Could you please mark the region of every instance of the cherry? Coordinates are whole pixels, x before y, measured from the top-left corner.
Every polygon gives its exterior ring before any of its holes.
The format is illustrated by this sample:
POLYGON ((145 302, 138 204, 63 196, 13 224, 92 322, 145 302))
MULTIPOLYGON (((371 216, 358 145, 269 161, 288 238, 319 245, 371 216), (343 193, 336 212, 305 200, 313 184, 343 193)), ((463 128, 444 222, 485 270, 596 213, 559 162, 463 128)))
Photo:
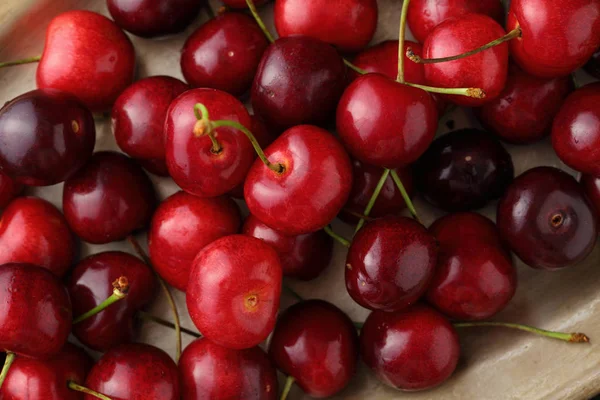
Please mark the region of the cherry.
POLYGON ((101 244, 124 239, 135 230, 144 228, 148 225, 156 203, 156 197, 151 181, 141 168, 131 159, 121 154, 114 152, 99 152, 94 154, 89 163, 70 179, 65 182, 63 193, 63 208, 66 219, 73 231, 82 239, 90 243, 101 244))
POLYGON ((32 197, 22 197, 14 200, 4 209, 0 221, 0 265, 11 262, 28 263, 47 269, 59 278, 63 276, 70 267, 75 256, 76 248, 73 236, 63 215, 51 204, 45 200, 32 197))
POLYGON ((370 314, 361 330, 360 339, 361 358, 383 383, 398 389, 406 391, 426 390, 439 385, 449 378, 456 368, 460 352, 459 342, 457 333, 448 320, 429 307, 420 304, 401 312, 391 313, 375 311, 370 314))
POLYGON ((247 92, 250 88, 263 54, 269 43, 260 28, 252 18, 240 13, 232 12, 226 12, 204 24, 189 37, 184 45, 181 56, 181 68, 186 81, 195 87, 210 88, 218 89, 239 96, 247 92))
MULTIPOLYGON (((224 5, 235 9, 239 9, 248 8, 247 5, 246 0, 221 0, 224 5)), ((254 0, 253 2, 256 6, 260 6, 267 3, 270 0, 254 0)))
POLYGON ((134 314, 154 298, 156 283, 155 277, 149 267, 137 258, 127 253, 113 251, 100 253, 86 258, 79 262, 72 272, 68 285, 69 294, 73 302, 73 312, 75 316, 79 316, 96 307, 113 293, 113 282, 118 281, 120 277, 125 277, 130 285, 126 297, 89 318, 73 325, 73 334, 85 345, 97 351, 106 351, 119 344, 131 342, 134 338, 134 314))
POLYGON ((595 77, 595 78, 600 79, 600 47, 592 56, 586 64, 585 63, 584 69, 590 74, 595 77))
POLYGON ((490 201, 501 197, 514 178, 514 169, 511 156, 498 141, 485 132, 474 129, 465 129, 452 132, 437 139, 433 143, 415 165, 415 180, 418 188, 428 201, 446 211, 463 211, 482 208, 490 201))
POLYGON ((500 247, 504 246, 496 226, 491 220, 479 214, 472 212, 458 212, 438 219, 430 226, 429 231, 437 239, 438 243, 444 243, 444 246, 451 247, 457 247, 462 245, 463 241, 484 243, 493 246, 500 247))
POLYGON ((121 150, 133 158, 147 161, 142 166, 152 172, 166 172, 168 176, 165 160, 164 125, 169 105, 175 98, 188 89, 187 85, 177 79, 166 76, 154 76, 139 80, 127 88, 117 99, 112 109, 112 128, 117 143, 121 150))
POLYGON ((38 186, 52 185, 63 181, 75 173, 89 158, 93 152, 96 136, 93 116, 84 105, 71 95, 60 91, 47 89, 30 91, 5 104, 0 111, 0 168, 19 183, 38 186))
POLYGON ((497 222, 501 236, 515 254, 526 264, 534 268, 553 270, 567 267, 576 264, 586 258, 591 252, 595 244, 597 235, 596 224, 596 214, 591 204, 585 197, 582 189, 572 176, 558 169, 550 167, 537 167, 526 172, 517 178, 509 188, 498 205, 497 222))
POLYGON ((138 36, 149 38, 163 36, 182 32, 195 18, 203 5, 204 1, 199 0, 107 0, 107 4, 108 10, 115 21, 121 28, 138 36))
MULTIPOLYGON (((398 66, 398 51, 399 45, 398 40, 388 40, 366 49, 355 56, 352 62, 355 66, 369 73, 379 73, 386 76, 391 79, 395 80, 397 76, 398 66)), ((405 55, 405 64, 404 75, 407 82, 419 84, 426 84, 423 64, 411 62, 409 58, 405 55)), ((418 43, 406 40, 404 46, 410 47, 415 54, 422 55, 422 46, 418 43)), ((361 76, 352 70, 351 75, 353 79, 361 76)))
MULTIPOLYGON (((107 351, 93 367, 86 379, 86 386, 91 389, 107 396, 113 400, 179 400, 181 392, 177 366, 171 358, 163 350, 147 344, 136 343, 117 346, 107 351)), ((84 400, 98 400, 90 395, 85 395, 84 400)))
POLYGON ((20 194, 23 188, 23 185, 18 183, 1 170, 0 171, 0 209, 5 208, 16 196, 20 194))
POLYGON ((335 306, 322 300, 308 300, 294 305, 289 308, 280 316, 269 344, 269 355, 277 367, 296 382, 304 392, 310 396, 319 398, 332 396, 344 389, 353 377, 356 371, 358 359, 358 340, 356 329, 348 316, 335 306))
POLYGON ((516 64, 510 64, 506 87, 497 98, 483 105, 477 112, 479 119, 484 126, 507 142, 517 144, 529 144, 539 140, 550 133, 552 121, 559 110, 564 100, 571 91, 571 80, 567 77, 553 78, 549 79, 532 76, 522 70, 516 64))
POLYGON ((37 71, 37 86, 41 89, 58 89, 76 96, 94 112, 108 110, 122 91, 134 81, 135 53, 131 42, 115 23, 100 14, 83 10, 75 10, 65 12, 55 17, 47 27, 45 47, 37 71))
MULTIPOLYGON (((600 178, 591 175, 583 174, 581 178, 580 182, 586 195, 591 202, 596 212, 596 214, 600 216, 600 178)), ((598 222, 600 225, 600 217, 598 222)))
POLYGON ((267 148, 265 152, 267 158, 281 167, 281 172, 273 171, 260 160, 256 160, 247 176, 245 186, 245 199, 250 213, 269 226, 285 235, 293 236, 318 231, 330 223, 340 211, 347 200, 351 188, 352 174, 351 164, 347 154, 336 138, 323 129, 308 125, 300 125, 286 131, 267 148))
POLYGON ((266 339, 275 324, 282 284, 282 272, 278 255, 270 246, 258 239, 242 235, 230 235, 217 240, 203 248, 194 261, 186 294, 186 302, 191 319, 202 334, 208 339, 219 345, 233 349, 241 349, 253 347, 266 339))
POLYGON ((249 215, 244 224, 242 229, 242 233, 262 240, 276 250, 280 258, 283 275, 289 277, 307 281, 317 278, 329 264, 332 258, 333 246, 333 239, 322 230, 316 232, 294 236, 287 236, 276 230, 271 228, 252 215, 249 215))
POLYGON ((231 350, 213 343, 205 338, 200 338, 191 343, 184 351, 179 362, 179 368, 182 386, 182 400, 209 399, 241 399, 274 400, 278 398, 278 390, 277 373, 264 351, 258 347, 254 347, 243 350, 231 350))
POLYGON ((552 145, 560 159, 569 166, 578 171, 596 176, 600 175, 600 155, 597 150, 600 145, 600 100, 600 83, 595 82, 579 89, 569 96, 560 109, 554 120, 552 128, 552 145))
POLYGON ((241 224, 241 217, 239 208, 234 201, 227 197, 207 198, 200 198, 181 191, 171 196, 161 203, 153 216, 148 236, 148 241, 150 256, 155 270, 166 282, 182 291, 186 290, 193 261, 200 250, 207 245, 224 236, 232 235, 238 232, 241 224))
POLYGON ((416 302, 426 291, 436 265, 438 249, 435 240, 420 223, 406 217, 391 217, 389 218, 376 220, 368 224, 357 233, 353 240, 347 255, 345 275, 346 287, 351 297, 360 305, 371 310, 383 310, 389 312, 399 311, 416 302))
POLYGON ((321 40, 334 46, 343 52, 353 52, 363 49, 371 40, 375 32, 378 16, 377 0, 346 0, 338 1, 334 4, 327 0, 276 0, 274 10, 274 20, 276 29, 281 38, 296 35, 306 35, 321 40))

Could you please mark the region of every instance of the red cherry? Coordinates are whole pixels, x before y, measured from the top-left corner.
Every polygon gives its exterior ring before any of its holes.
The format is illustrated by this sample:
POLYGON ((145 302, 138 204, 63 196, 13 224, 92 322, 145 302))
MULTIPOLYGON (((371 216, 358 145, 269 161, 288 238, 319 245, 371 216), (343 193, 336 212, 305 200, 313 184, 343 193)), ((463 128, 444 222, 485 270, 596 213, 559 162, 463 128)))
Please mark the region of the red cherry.
POLYGON ((156 204, 156 198, 151 181, 141 168, 131 159, 119 153, 113 152, 99 152, 94 154, 90 162, 75 175, 65 182, 63 193, 63 208, 66 219, 73 231, 82 239, 90 243, 101 244, 124 239, 131 233, 148 225, 156 204))
POLYGON ((301 125, 287 130, 265 150, 266 157, 273 163, 279 163, 285 169, 280 173, 273 171, 260 160, 256 160, 247 176, 245 186, 245 197, 250 213, 269 226, 286 235, 297 235, 314 232, 321 229, 331 222, 343 207, 351 190, 352 173, 350 161, 342 146, 336 138, 323 129, 308 125, 301 125))
POLYGON ((24 186, 18 183, 1 170, 0 171, 0 209, 5 208, 16 196, 20 194, 24 186))
POLYGON ((169 197, 160 204, 153 217, 148 235, 148 241, 150 257, 155 270, 166 282, 182 291, 186 290, 193 261, 200 250, 207 245, 222 237, 238 233, 241 223, 241 217, 239 208, 234 201, 227 197, 207 198, 200 198, 181 191, 169 197))
POLYGON ((496 225, 489 219, 477 213, 471 212, 458 212, 438 219, 430 226, 429 230, 432 235, 436 237, 438 243, 444 243, 445 246, 452 247, 457 247, 461 245, 463 241, 472 242, 476 241, 498 247, 503 247, 503 243, 499 235, 496 225))
MULTIPOLYGON (((398 40, 387 40, 367 49, 356 55, 352 62, 357 67, 367 72, 374 73, 379 73, 386 76, 394 81, 397 77, 398 67, 398 55, 399 45, 398 40)), ((412 62, 405 54, 404 75, 406 82, 421 84, 425 84, 424 64, 412 62)), ((406 40, 405 43, 405 48, 410 47, 415 54, 421 56, 422 54, 422 46, 418 43, 406 40)), ((354 79, 361 76, 353 71, 351 73, 354 79)))
MULTIPOLYGON (((222 2, 225 6, 237 9, 249 8, 247 6, 246 0, 221 0, 222 2)), ((253 2, 256 6, 260 6, 267 3, 270 0, 254 0, 253 2)))
POLYGON ((275 249, 279 255, 284 276, 307 281, 317 278, 329 264, 332 258, 333 246, 333 239, 322 230, 316 232, 294 236, 287 236, 276 230, 271 228, 252 215, 249 215, 244 224, 242 231, 243 234, 260 239, 275 249))
POLYGON ((260 28, 252 18, 243 14, 234 12, 226 12, 209 21, 198 28, 187 40, 182 50, 181 59, 181 68, 186 81, 195 87, 210 88, 218 89, 239 96, 247 92, 251 85, 263 54, 269 43, 260 28))
POLYGON ((420 304, 404 311, 393 313, 375 311, 370 314, 361 330, 360 339, 361 358, 373 371, 382 382, 395 388, 406 391, 415 391, 429 389, 439 385, 449 378, 455 369, 459 358, 460 350, 457 332, 446 318, 429 307, 420 304))
POLYGON ((274 10, 274 18, 276 30, 281 37, 286 37, 296 35, 306 35, 321 40, 334 46, 343 52, 354 52, 362 49, 370 42, 375 32, 378 16, 377 0, 339 0, 333 3, 329 0, 276 0, 274 10))
POLYGON ((339 308, 327 302, 320 300, 309 300, 296 304, 289 308, 280 316, 269 345, 269 355, 277 367, 288 376, 293 377, 302 390, 312 397, 319 398, 332 396, 339 392, 346 387, 355 374, 358 360, 358 336, 352 322, 339 308))
POLYGON ((592 56, 589 60, 584 67, 584 68, 587 72, 593 76, 598 79, 600 79, 600 47, 592 56))
POLYGON ((182 385, 182 400, 211 399, 240 399, 273 400, 278 399, 278 390, 277 373, 264 351, 258 347, 254 347, 243 350, 231 350, 213 343, 204 337, 196 340, 186 347, 179 362, 179 368, 182 385))
POLYGON ((281 292, 282 276, 281 266, 277 253, 263 241, 243 235, 233 235, 219 239, 203 248, 194 261, 186 294, 186 300, 191 319, 206 338, 222 346, 233 349, 241 349, 253 347, 265 340, 274 327, 281 292))
MULTIPOLYGON (((583 174, 581 178, 580 182, 586 195, 591 202, 595 210, 597 215, 600 216, 600 178, 595 177, 591 175, 583 174)), ((599 225, 598 229, 600 233, 600 226, 599 225)), ((600 225, 600 218, 598 222, 600 225)))
POLYGON ((554 149, 561 160, 569 166, 578 171, 596 176, 600 175, 600 154, 598 150, 600 143, 600 82, 595 82, 579 89, 569 96, 560 109, 554 120, 552 128, 552 142, 554 149))
POLYGON ((100 14, 83 10, 74 10, 65 12, 55 17, 47 27, 45 47, 37 71, 37 86, 41 89, 58 89, 76 96, 93 111, 103 111, 110 108, 120 93, 134 80, 135 54, 132 43, 116 24, 100 14))

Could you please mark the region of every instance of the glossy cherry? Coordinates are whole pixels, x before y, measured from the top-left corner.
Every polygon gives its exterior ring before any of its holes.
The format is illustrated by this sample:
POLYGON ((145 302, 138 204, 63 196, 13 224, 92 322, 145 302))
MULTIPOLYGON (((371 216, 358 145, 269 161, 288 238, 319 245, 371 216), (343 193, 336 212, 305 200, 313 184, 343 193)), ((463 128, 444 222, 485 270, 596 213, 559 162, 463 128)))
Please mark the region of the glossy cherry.
POLYGON ((586 64, 585 63, 584 69, 590 74, 595 77, 595 78, 600 79, 600 47, 592 56, 586 64))
POLYGON ((65 182, 63 193, 63 210, 67 221, 74 232, 82 239, 90 243, 101 244, 124 239, 131 233, 148 225, 156 203, 156 197, 151 181, 138 164, 131 159, 119 153, 113 152, 99 152, 94 154, 89 163, 70 179, 65 182))
POLYGON ((275 250, 259 239, 242 235, 234 235, 221 238, 203 248, 194 261, 186 294, 187 307, 192 320, 203 336, 217 344, 233 349, 241 349, 254 347, 267 338, 274 326, 280 298, 282 281, 282 272, 279 258, 275 250))
MULTIPOLYGON (((246 0, 221 0, 222 2, 225 6, 237 9, 241 9, 248 8, 247 5, 246 0)), ((260 6, 267 3, 270 0, 254 0, 253 2, 256 6, 260 6)))
POLYGON ((182 400, 213 399, 240 399, 273 400, 278 399, 278 390, 277 373, 264 351, 258 347, 241 350, 231 350, 213 343, 204 337, 196 340, 186 347, 179 361, 179 366, 182 388, 182 400))
POLYGON ((55 90, 47 89, 30 91, 5 104, 0 113, 0 168, 19 183, 38 186, 52 185, 63 181, 74 174, 90 157, 94 148, 96 135, 94 121, 91 113, 82 103, 69 94, 55 90))
POLYGON ((358 340, 356 329, 348 316, 335 306, 322 300, 308 300, 294 305, 286 310, 280 317, 278 321, 269 344, 269 355, 278 369, 287 375, 293 377, 300 388, 311 397, 320 398, 329 397, 334 395, 346 387, 355 374, 358 361, 358 340))
POLYGON ((347 200, 351 189, 352 177, 351 164, 347 154, 336 138, 323 129, 308 125, 300 125, 286 131, 264 151, 271 163, 280 164, 283 168, 283 172, 276 172, 266 166, 260 159, 256 160, 247 176, 245 186, 245 200, 251 213, 266 224, 286 235, 298 235, 318 231, 330 223, 340 211, 347 200))
POLYGON ((404 311, 393 313, 375 311, 370 314, 361 330, 360 339, 361 358, 383 383, 404 391, 414 391, 430 389, 441 384, 451 376, 457 365, 460 353, 458 334, 448 320, 439 313, 427 306, 419 304, 404 311))
POLYGON ((596 222, 597 215, 582 189, 574 178, 561 170, 549 167, 537 167, 526 172, 517 178, 508 189, 498 206, 497 223, 501 236, 515 254, 526 264, 534 268, 554 270, 567 267, 582 261, 591 253, 597 238, 596 222))
MULTIPOLYGON (((397 77, 398 67, 398 53, 399 45, 398 40, 388 40, 366 49, 356 55, 352 61, 353 64, 364 71, 372 73, 379 73, 386 76, 394 81, 397 77)), ((426 84, 423 64, 413 62, 405 55, 404 75, 406 82, 421 84, 426 84)), ((416 55, 422 56, 422 46, 418 43, 406 40, 405 43, 405 48, 410 47, 416 55)), ((352 70, 351 73, 354 79, 361 76, 352 70)))
POLYGON ((463 241, 483 243, 499 247, 503 247, 503 243, 499 235, 499 232, 495 224, 489 219, 475 212, 457 212, 438 219, 430 226, 429 231, 437 239, 438 243, 443 243, 447 247, 457 247, 461 245, 463 241))
POLYGON ((20 194, 23 188, 23 185, 18 183, 1 170, 0 171, 0 209, 5 208, 16 196, 20 194))
MULTIPOLYGON (((580 182, 586 195, 591 202, 595 210, 597 215, 600 216, 600 178, 591 175, 583 174, 581 178, 580 182)), ((600 217, 597 222, 600 224, 600 217)))
POLYGON ((132 43, 114 22, 99 14, 83 10, 71 10, 58 15, 50 23, 46 32, 46 42, 36 76, 38 89, 58 89, 76 96, 94 112, 108 110, 122 91, 133 82, 135 70, 135 53, 132 43))

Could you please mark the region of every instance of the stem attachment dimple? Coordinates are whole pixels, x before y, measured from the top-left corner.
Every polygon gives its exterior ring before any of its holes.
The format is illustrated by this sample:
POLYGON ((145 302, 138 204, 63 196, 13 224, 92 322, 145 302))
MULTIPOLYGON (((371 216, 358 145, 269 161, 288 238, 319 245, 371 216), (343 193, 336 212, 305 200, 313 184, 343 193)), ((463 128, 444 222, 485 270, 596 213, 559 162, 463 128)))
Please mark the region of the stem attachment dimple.
POLYGON ((113 287, 113 294, 106 299, 95 307, 81 315, 73 320, 73 325, 77 324, 99 313, 118 301, 125 298, 129 290, 129 281, 124 275, 115 280, 112 285, 113 287))
POLYGON ((102 400, 112 400, 111 398, 105 395, 90 389, 82 386, 78 384, 73 381, 69 381, 68 384, 69 389, 90 395, 102 400))
POLYGON ((501 327, 519 330, 554 339, 560 340, 571 343, 587 343, 590 341, 588 336, 582 333, 564 333, 545 330, 530 326, 512 323, 492 322, 466 322, 464 323, 457 323, 453 324, 455 328, 472 327, 501 327))
POLYGON ((288 376, 286 380, 285 384, 280 400, 286 400, 292 387, 295 382, 295 378, 291 377, 293 376, 288 376))
POLYGON ((214 154, 218 154, 222 151, 222 147, 216 139, 213 132, 214 128, 211 123, 208 110, 203 104, 197 103, 194 107, 194 111, 197 121, 193 128, 193 132, 196 137, 201 137, 206 135, 211 139, 212 145, 211 152, 214 154))
POLYGON ((41 56, 34 56, 36 57, 32 57, 14 61, 0 63, 0 68, 8 67, 13 66, 25 64, 38 62, 41 60, 41 56))
POLYGON ((407 13, 410 0, 404 0, 403 3, 401 14, 399 30, 399 40, 398 63, 398 68, 397 81, 400 83, 405 83, 404 74, 404 52, 405 40, 407 17, 407 13))
POLYGON ((274 39, 273 37, 265 25, 258 13, 254 3, 253 0, 246 0, 246 3, 249 9, 255 20, 259 26, 270 43, 274 43, 274 39))
POLYGON ((10 351, 6 352, 6 358, 1 372, 0 373, 0 389, 2 386, 6 378, 10 368, 16 356, 16 354, 10 351))

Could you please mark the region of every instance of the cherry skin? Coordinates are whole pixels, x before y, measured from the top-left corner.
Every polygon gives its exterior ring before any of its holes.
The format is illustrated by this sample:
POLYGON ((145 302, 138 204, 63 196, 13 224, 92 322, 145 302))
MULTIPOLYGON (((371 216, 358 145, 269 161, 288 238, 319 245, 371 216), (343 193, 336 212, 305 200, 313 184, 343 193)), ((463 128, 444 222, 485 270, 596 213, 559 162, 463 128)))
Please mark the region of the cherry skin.
MULTIPOLYGON (((393 80, 397 79, 398 63, 398 51, 399 45, 398 40, 388 40, 366 49, 355 56, 352 63, 359 68, 370 73, 379 73, 393 80)), ((405 54, 405 64, 404 75, 406 82, 421 84, 426 84, 423 64, 412 62, 405 54)), ((410 47, 416 55, 422 56, 422 46, 418 43, 407 40, 405 43, 405 48, 410 47)), ((353 79, 361 76, 353 71, 350 72, 353 79)))
POLYGON ((437 139, 414 166, 415 178, 418 188, 428 201, 446 211, 462 211, 478 209, 486 205, 490 201, 501 197, 514 178, 514 169, 511 156, 498 141, 486 132, 473 129, 465 129, 452 132, 437 139))
POLYGON ((0 168, 19 183, 38 186, 52 185, 63 181, 74 174, 91 156, 94 148, 96 135, 94 121, 91 113, 82 103, 69 94, 55 90, 47 89, 30 91, 8 102, 0 111, 0 168))
MULTIPOLYGON (((580 182, 586 195, 591 202, 597 215, 600 216, 600 178, 591 175, 583 174, 581 178, 580 182)), ((600 224, 600 217, 597 222, 600 224)), ((600 225, 598 228, 600 229, 600 225)))
POLYGON ((311 397, 318 398, 330 397, 344 389, 353 377, 356 371, 358 360, 358 340, 356 329, 348 316, 335 306, 322 300, 308 300, 294 305, 286 310, 280 317, 273 333, 269 346, 269 355, 278 369, 287 375, 293 377, 300 388, 311 397))
POLYGON ((592 56, 586 64, 585 63, 584 69, 595 78, 600 79, 600 47, 592 56))
POLYGON ((23 188, 23 185, 18 183, 1 170, 0 171, 0 209, 5 208, 14 198, 20 194, 23 188))
POLYGON ((348 156, 336 138, 323 129, 308 125, 300 125, 286 131, 265 150, 266 157, 274 164, 283 166, 283 172, 276 172, 269 168, 260 160, 256 160, 247 176, 245 184, 245 198, 249 211, 261 221, 285 235, 294 236, 318 231, 330 223, 340 211, 347 200, 351 188, 352 178, 351 164, 348 156))
POLYGON ((513 0, 510 6, 507 23, 507 30, 512 30, 518 27, 522 30, 521 38, 509 41, 511 56, 524 70, 533 75, 548 78, 566 76, 585 64, 588 60, 600 46, 600 3, 596 1, 582 0, 576 0, 565 2, 558 0, 513 0))
POLYGON ((361 358, 383 383, 404 391, 414 391, 430 389, 441 384, 451 376, 455 369, 459 358, 460 350, 458 334, 448 320, 439 313, 427 306, 418 304, 404 311, 393 313, 375 311, 370 314, 361 330, 360 339, 361 358))
POLYGON ((180 61, 182 72, 187 82, 194 87, 211 88, 222 90, 236 96, 242 95, 248 91, 251 85, 263 54, 269 43, 254 19, 241 13, 231 12, 226 12, 209 21, 198 28, 187 40, 183 48, 180 61))
POLYGON ((278 255, 270 246, 258 239, 242 235, 231 235, 219 239, 203 248, 194 261, 186 294, 186 302, 191 319, 206 338, 217 344, 232 349, 242 349, 254 347, 267 338, 274 326, 278 309, 282 283, 282 271, 278 255))
POLYGON ((36 358, 49 358, 58 354, 67 341, 71 328, 72 315, 71 302, 66 289, 59 279, 48 271, 32 264, 16 263, 10 263, 0 266, 0 302, 3 308, 3 317, 0 322, 0 348, 24 356, 36 358))
POLYGON ((305 36, 292 36, 278 39, 267 48, 259 65, 251 91, 251 100, 255 114, 262 118, 273 131, 281 132, 291 127, 303 124, 321 125, 327 122, 335 107, 344 89, 346 80, 346 68, 340 55, 329 45, 319 40, 305 36))
MULTIPOLYGON (((114 400, 179 400, 181 392, 177 366, 167 353, 160 349, 146 344, 137 343, 121 345, 107 351, 93 367, 86 379, 85 386, 88 388, 103 394, 114 400)), ((93 395, 85 395, 83 400, 98 400, 93 395)))
POLYGON ((276 230, 271 228, 252 215, 249 215, 244 224, 242 229, 242 233, 262 240, 276 250, 280 258, 282 270, 284 276, 301 280, 308 281, 315 279, 321 274, 331 261, 333 249, 333 239, 322 230, 316 232, 294 236, 287 236, 276 230))
MULTIPOLYGON (((221 0, 224 5, 235 9, 241 9, 248 8, 247 5, 246 0, 221 0)), ((256 6, 260 6, 267 3, 270 0, 255 0, 253 1, 255 5, 256 6)))
POLYGON ((99 152, 94 154, 90 162, 75 175, 65 182, 63 193, 63 210, 67 221, 72 230, 82 239, 90 243, 101 244, 124 239, 134 231, 146 227, 149 223, 156 204, 156 197, 151 181, 141 168, 131 159, 119 153, 113 152, 99 152))
POLYGON ((437 239, 438 243, 444 243, 444 246, 451 247, 457 247, 461 246, 463 241, 484 243, 492 246, 503 247, 504 245, 499 235, 499 232, 495 224, 489 219, 477 213, 471 212, 460 212, 450 214, 437 220, 430 226, 429 231, 437 239))
POLYGON ((93 112, 101 112, 109 109, 122 91, 133 82, 135 70, 135 53, 132 43, 114 22, 99 14, 83 10, 72 10, 58 15, 50 23, 47 29, 45 47, 37 71, 37 86, 41 89, 57 89, 71 94, 77 97, 93 112))
POLYGON ((274 10, 274 20, 276 29, 280 37, 286 37, 296 35, 306 35, 321 40, 334 46, 343 52, 354 52, 363 49, 371 40, 375 32, 378 16, 377 0, 344 0, 333 2, 326 0, 276 0, 274 10))
POLYGON ((336 119, 337 131, 347 149, 353 157, 364 163, 385 168, 394 168, 405 167, 418 159, 432 142, 437 129, 438 115, 435 102, 428 93, 420 89, 404 85, 379 74, 367 74, 355 80, 345 91, 338 105, 336 119))
POLYGON ((127 253, 112 251, 97 254, 86 258, 79 262, 72 272, 68 285, 69 294, 73 302, 73 312, 76 317, 96 307, 113 293, 113 283, 121 277, 126 277, 129 283, 129 290, 126 297, 111 305, 97 314, 73 326, 73 333, 83 344, 97 351, 104 352, 119 344, 132 342, 135 338, 134 321, 134 314, 154 298, 156 283, 155 277, 149 267, 137 258, 127 253))
POLYGON ((438 251, 435 240, 420 223, 406 217, 392 217, 376 220, 368 224, 357 233, 353 240, 347 255, 345 273, 346 287, 351 297, 360 305, 371 310, 382 310, 388 312, 393 312, 401 310, 416 302, 426 291, 436 266, 438 251))
POLYGON ((552 270, 563 268, 576 264, 586 258, 591 252, 596 242, 597 234, 596 226, 597 216, 592 205, 585 196, 582 189, 572 176, 558 169, 550 167, 537 167, 526 172, 517 178, 509 188, 498 205, 497 222, 501 236, 515 254, 526 264, 534 268, 552 270))
POLYGON ((11 262, 28 263, 47 269, 59 278, 63 276, 71 266, 76 252, 76 247, 73 236, 63 215, 51 204, 45 200, 32 197, 22 197, 14 200, 4 209, 0 221, 0 265, 11 262))
POLYGON ((560 159, 569 166, 578 171, 596 176, 600 176, 600 155, 597 150, 600 145, 600 92, 600 82, 595 82, 579 89, 569 96, 560 109, 554 120, 552 128, 552 145, 560 159))
POLYGON ((241 223, 241 217, 239 208, 234 201, 227 197, 201 198, 181 191, 174 194, 161 203, 153 216, 148 236, 148 243, 150 256, 155 271, 170 285, 182 291, 186 290, 193 261, 200 250, 207 245, 222 237, 238 233, 241 223))
POLYGON ((117 99, 112 109, 112 129, 119 148, 134 159, 147 160, 142 166, 153 173, 166 171, 164 134, 163 130, 168 108, 171 103, 175 98, 188 89, 187 85, 177 79, 166 76, 154 76, 139 80, 127 88, 117 99), (154 164, 157 166, 148 168, 148 163, 154 164))
POLYGON ((196 340, 186 347, 179 362, 179 366, 182 388, 182 400, 211 399, 243 399, 250 398, 260 400, 273 400, 278 399, 278 390, 277 373, 264 351, 258 347, 254 347, 243 350, 231 350, 213 343, 204 337, 196 340))
POLYGON ((194 127, 198 121, 194 112, 194 106, 199 103, 204 104, 208 109, 211 121, 226 120, 237 122, 249 129, 251 128, 251 119, 244 105, 230 94, 214 89, 192 89, 179 96, 170 106, 165 124, 166 159, 169 172, 175 182, 186 192, 202 197, 216 197, 224 194, 242 183, 255 157, 255 152, 250 142, 242 132, 234 128, 222 127, 215 129, 214 135, 222 150, 215 152, 209 136, 195 136, 194 127))
POLYGON ((203 5, 204 1, 199 0, 107 0, 107 7, 112 17, 118 26, 127 31, 135 35, 147 38, 158 37, 182 32, 195 18, 203 5))
POLYGON ((477 112, 479 119, 484 126, 497 135, 503 140, 515 144, 528 144, 538 141, 551 132, 552 121, 571 90, 572 83, 569 77, 551 78, 552 79, 539 78, 528 74, 512 63, 509 70, 506 86, 500 95, 495 99, 483 105, 477 112))

